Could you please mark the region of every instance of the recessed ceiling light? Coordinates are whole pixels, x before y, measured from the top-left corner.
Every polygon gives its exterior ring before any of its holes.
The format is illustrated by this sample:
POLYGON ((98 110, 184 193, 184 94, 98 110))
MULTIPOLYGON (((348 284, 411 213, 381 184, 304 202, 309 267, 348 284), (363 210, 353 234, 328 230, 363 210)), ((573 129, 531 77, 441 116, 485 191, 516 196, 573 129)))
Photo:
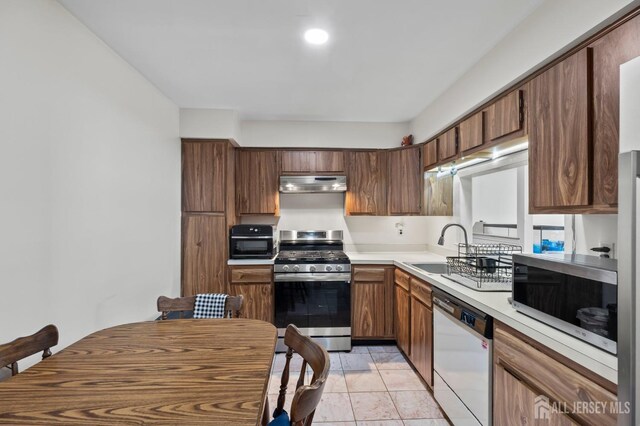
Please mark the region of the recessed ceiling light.
POLYGON ((311 44, 317 45, 321 45, 327 42, 329 37, 328 33, 324 30, 316 28, 310 29, 305 32, 304 37, 307 42, 311 44))

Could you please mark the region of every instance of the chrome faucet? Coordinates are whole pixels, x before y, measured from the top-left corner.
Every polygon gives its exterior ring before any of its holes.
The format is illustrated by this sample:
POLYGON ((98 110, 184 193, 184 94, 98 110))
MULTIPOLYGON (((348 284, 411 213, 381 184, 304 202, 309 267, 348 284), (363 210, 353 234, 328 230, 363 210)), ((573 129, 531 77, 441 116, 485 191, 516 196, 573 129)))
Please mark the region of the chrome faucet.
POLYGON ((444 245, 444 236, 445 232, 448 228, 453 226, 461 228, 464 234, 465 246, 467 249, 468 245, 468 239, 466 229, 461 225, 456 223, 452 223, 444 226, 441 232, 441 234, 438 240, 438 245, 444 245))

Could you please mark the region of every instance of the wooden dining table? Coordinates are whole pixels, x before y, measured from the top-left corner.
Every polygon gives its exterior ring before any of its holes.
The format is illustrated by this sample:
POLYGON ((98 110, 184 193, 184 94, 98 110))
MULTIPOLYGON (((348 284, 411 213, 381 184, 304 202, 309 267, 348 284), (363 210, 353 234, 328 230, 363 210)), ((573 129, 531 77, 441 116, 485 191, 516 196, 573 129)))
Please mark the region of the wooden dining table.
POLYGON ((143 322, 117 326, 94 333, 69 346, 21 373, 0 383, 0 424, 115 424, 256 425, 260 422, 266 396, 277 336, 276 327, 263 321, 244 319, 198 319, 143 322))

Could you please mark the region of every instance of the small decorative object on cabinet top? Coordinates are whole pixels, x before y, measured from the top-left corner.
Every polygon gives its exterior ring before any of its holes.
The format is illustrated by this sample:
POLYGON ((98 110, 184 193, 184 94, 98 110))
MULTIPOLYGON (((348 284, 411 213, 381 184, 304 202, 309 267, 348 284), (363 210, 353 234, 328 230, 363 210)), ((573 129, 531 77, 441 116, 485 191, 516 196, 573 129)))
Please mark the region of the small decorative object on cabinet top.
POLYGON ((401 146, 409 146, 413 144, 413 135, 409 134, 411 135, 404 136, 402 140, 401 146))

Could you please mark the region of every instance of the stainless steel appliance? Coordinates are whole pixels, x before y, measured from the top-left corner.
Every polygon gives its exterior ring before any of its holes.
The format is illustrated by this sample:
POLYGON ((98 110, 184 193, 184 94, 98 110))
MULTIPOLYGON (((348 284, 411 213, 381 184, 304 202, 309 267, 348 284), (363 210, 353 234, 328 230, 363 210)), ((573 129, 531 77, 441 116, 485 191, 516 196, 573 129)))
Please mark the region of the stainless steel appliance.
POLYGON ((443 292, 434 288, 433 292, 434 320, 433 326, 434 338, 433 348, 434 354, 434 396, 453 424, 478 425, 492 425, 492 317, 443 292))
POLYGON ((277 243, 274 236, 274 227, 271 225, 254 225, 245 224, 241 225, 236 225, 231 227, 229 235, 229 254, 232 259, 269 259, 274 257, 277 247, 277 243))
POLYGON ((512 296, 514 308, 523 313, 613 354, 617 354, 617 304, 618 300, 617 271, 617 264, 616 260, 584 255, 555 254, 535 255, 513 254, 513 291, 512 296))
POLYGON ((279 191, 285 193, 299 193, 338 192, 346 192, 347 188, 346 180, 346 176, 280 176, 280 182, 279 191))
POLYGON ((329 351, 351 351, 351 267, 349 259, 343 251, 343 231, 280 231, 280 250, 274 262, 275 310, 275 324, 278 329, 278 338, 277 351, 286 351, 283 340, 287 325, 294 324, 305 334, 322 344, 329 351))
MULTIPOLYGON (((619 284, 618 289, 619 306, 618 323, 618 400, 630 410, 618 414, 618 425, 637 425, 640 418, 637 410, 640 409, 640 392, 636 391, 639 379, 640 351, 640 333, 638 309, 640 302, 640 291, 636 288, 640 283, 640 257, 638 249, 640 248, 640 235, 638 231, 638 216, 640 212, 640 151, 632 151, 619 155, 619 194, 618 239, 619 252, 618 275, 619 284)), ((637 76, 635 80, 640 88, 640 59, 636 59, 637 76)), ((628 96, 635 100, 636 105, 640 105, 635 94, 631 91, 628 96)), ((637 114, 630 114, 629 119, 637 123, 637 114)), ((638 133, 630 134, 638 143, 638 133)))

